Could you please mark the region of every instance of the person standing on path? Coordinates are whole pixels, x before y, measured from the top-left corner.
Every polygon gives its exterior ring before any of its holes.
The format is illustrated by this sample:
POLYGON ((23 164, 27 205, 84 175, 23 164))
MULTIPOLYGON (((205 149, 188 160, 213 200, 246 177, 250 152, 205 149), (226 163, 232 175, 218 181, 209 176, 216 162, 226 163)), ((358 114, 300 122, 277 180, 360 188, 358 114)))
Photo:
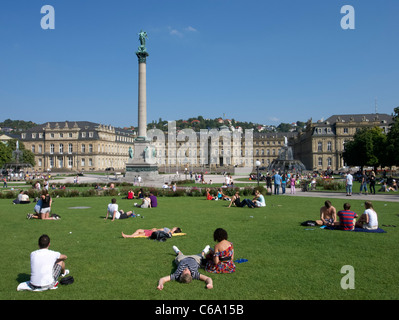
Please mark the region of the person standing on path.
POLYGON ((346 194, 347 196, 351 196, 352 194, 353 178, 353 177, 350 172, 351 171, 348 171, 346 177, 346 194))

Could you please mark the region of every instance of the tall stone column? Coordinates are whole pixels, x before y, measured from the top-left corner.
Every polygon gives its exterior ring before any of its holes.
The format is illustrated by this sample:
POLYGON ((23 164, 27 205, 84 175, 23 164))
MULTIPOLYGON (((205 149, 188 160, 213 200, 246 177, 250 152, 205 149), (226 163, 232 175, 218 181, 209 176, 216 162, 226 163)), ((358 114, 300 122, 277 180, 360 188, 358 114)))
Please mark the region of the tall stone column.
POLYGON ((139 66, 139 70, 138 93, 138 139, 146 139, 147 131, 147 110, 146 87, 146 58, 149 54, 146 52, 145 48, 139 47, 139 50, 136 54, 138 58, 139 66))
POLYGON ((147 136, 147 110, 146 87, 146 60, 149 55, 146 49, 145 44, 147 37, 146 32, 141 31, 139 34, 140 45, 136 54, 138 58, 138 78, 138 134, 134 142, 133 149, 129 147, 129 159, 126 165, 126 172, 125 176, 126 180, 130 181, 140 175, 144 180, 155 180, 159 179, 155 156, 155 148, 152 144, 150 139, 147 136))

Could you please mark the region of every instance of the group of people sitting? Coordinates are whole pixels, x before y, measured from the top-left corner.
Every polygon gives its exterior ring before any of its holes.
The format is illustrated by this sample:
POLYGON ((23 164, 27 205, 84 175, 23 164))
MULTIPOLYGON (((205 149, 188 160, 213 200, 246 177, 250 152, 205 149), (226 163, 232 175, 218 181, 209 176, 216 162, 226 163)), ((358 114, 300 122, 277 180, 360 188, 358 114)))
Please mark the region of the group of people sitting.
POLYGON ((350 203, 345 203, 342 210, 337 213, 335 208, 328 199, 324 205, 324 206, 320 208, 320 220, 316 220, 316 225, 335 228, 343 230, 353 230, 356 228, 362 228, 370 230, 374 230, 378 229, 378 217, 376 212, 373 207, 372 203, 369 201, 364 202, 365 210, 362 215, 358 216, 355 212, 351 211, 351 207, 350 203), (336 220, 338 215, 339 221, 336 220))
POLYGON ((43 189, 39 199, 37 199, 37 201, 34 207, 34 212, 33 214, 29 213, 27 215, 27 219, 32 219, 51 220, 56 220, 60 219, 60 216, 56 214, 51 214, 50 216, 51 211, 52 199, 47 190, 43 189))
POLYGON ((238 190, 235 194, 234 194, 232 198, 229 197, 224 194, 222 188, 219 188, 219 189, 216 196, 212 196, 208 187, 206 190, 206 199, 209 200, 225 200, 230 201, 230 203, 228 207, 234 206, 239 207, 243 207, 247 206, 250 208, 254 208, 265 207, 266 205, 265 199, 263 195, 264 194, 261 194, 259 190, 255 190, 255 195, 253 199, 252 200, 247 198, 241 200, 240 195, 238 190))
POLYGON ((254 208, 265 207, 266 205, 265 199, 263 195, 264 194, 261 194, 259 190, 255 190, 255 195, 253 199, 252 200, 247 198, 246 198, 241 201, 239 191, 236 192, 232 198, 228 207, 230 208, 232 205, 238 207, 243 207, 248 206, 248 208, 254 208))
POLYGON ((217 192, 216 196, 212 196, 211 194, 211 190, 212 189, 208 188, 206 190, 206 199, 209 200, 225 200, 229 201, 231 200, 228 196, 224 194, 222 188, 219 188, 217 192))

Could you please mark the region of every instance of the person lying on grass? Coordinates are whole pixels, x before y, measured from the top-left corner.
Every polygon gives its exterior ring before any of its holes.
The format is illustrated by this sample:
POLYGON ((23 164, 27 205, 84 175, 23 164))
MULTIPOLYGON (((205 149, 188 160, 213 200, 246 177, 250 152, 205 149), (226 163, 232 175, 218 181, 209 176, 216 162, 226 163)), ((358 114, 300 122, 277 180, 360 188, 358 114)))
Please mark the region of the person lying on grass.
POLYGON ((169 228, 163 227, 165 228, 160 228, 144 229, 140 229, 136 230, 133 234, 129 235, 125 234, 122 232, 122 237, 125 238, 130 238, 145 237, 149 237, 151 236, 153 232, 159 231, 163 231, 167 233, 170 233, 171 237, 174 233, 180 233, 182 232, 180 228, 179 227, 175 227, 170 230, 169 228))
POLYGON ((173 274, 166 276, 160 279, 157 288, 159 290, 163 290, 165 283, 171 281, 178 281, 182 283, 189 283, 193 280, 200 280, 205 282, 207 289, 213 289, 213 282, 211 278, 199 273, 198 270, 201 265, 203 259, 210 249, 208 244, 201 253, 196 255, 185 255, 175 246, 173 246, 173 249, 177 255, 175 259, 175 263, 177 264, 177 269, 173 274))

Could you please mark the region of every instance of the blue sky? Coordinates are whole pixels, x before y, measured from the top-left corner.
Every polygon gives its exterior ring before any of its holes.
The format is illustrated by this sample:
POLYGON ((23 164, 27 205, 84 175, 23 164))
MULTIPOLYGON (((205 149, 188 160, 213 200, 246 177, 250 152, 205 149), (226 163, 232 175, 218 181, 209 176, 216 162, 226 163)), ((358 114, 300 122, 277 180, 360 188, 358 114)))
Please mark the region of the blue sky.
POLYGON ((266 124, 324 119, 334 114, 374 113, 376 100, 379 113, 391 113, 399 104, 398 76, 399 72, 399 1, 395 0, 301 0, 248 0, 244 1, 228 0, 67 0, 2 0, 0 10, 0 121, 7 119, 31 120, 37 123, 49 121, 83 120, 118 126, 137 126, 138 64, 135 52, 139 44, 137 33, 142 29, 148 33, 147 49, 150 55, 147 60, 147 120, 176 120, 201 115, 208 119, 220 117, 266 124), (342 5, 352 5, 355 10, 355 30, 343 30, 340 25, 342 5), (45 4, 55 7, 55 30, 43 30, 39 24, 43 16, 40 11, 45 4))

